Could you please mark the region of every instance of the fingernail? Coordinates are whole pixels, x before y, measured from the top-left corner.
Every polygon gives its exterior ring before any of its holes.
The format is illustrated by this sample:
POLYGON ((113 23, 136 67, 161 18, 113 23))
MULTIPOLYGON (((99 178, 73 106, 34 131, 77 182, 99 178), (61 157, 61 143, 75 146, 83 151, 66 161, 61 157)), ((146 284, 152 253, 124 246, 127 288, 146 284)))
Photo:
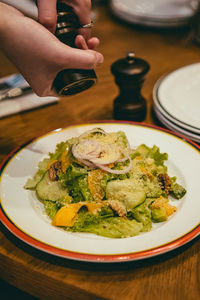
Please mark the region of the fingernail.
POLYGON ((103 55, 99 53, 98 54, 98 63, 103 63, 104 59, 103 55))

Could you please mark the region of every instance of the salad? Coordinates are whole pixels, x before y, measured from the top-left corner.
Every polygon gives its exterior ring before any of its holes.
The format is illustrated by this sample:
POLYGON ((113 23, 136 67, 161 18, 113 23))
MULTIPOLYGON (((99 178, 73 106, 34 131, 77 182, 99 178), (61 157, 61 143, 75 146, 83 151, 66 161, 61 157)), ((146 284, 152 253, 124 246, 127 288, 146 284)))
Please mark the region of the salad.
POLYGON ((68 231, 91 233, 111 238, 122 238, 131 237, 150 230, 153 222, 162 222, 167 221, 169 217, 175 213, 177 209, 175 203, 186 194, 186 189, 176 182, 176 178, 169 175, 165 162, 168 158, 167 153, 160 153, 158 146, 149 147, 143 144, 132 150, 125 133, 121 131, 109 133, 100 128, 95 128, 80 135, 58 144, 54 153, 49 153, 48 157, 39 162, 37 173, 27 181, 24 188, 36 191, 37 198, 44 204, 45 211, 51 220, 53 226, 60 227, 68 231))

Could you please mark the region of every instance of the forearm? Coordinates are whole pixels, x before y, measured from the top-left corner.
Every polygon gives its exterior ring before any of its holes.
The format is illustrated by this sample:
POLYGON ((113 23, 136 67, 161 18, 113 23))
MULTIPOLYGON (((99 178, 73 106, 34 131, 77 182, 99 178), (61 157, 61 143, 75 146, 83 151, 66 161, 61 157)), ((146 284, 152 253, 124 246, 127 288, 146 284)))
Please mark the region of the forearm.
POLYGON ((58 71, 58 66, 56 62, 59 60, 59 53, 62 53, 62 49, 57 51, 59 47, 57 38, 46 29, 35 21, 23 15, 22 13, 10 6, 0 3, 0 48, 8 58, 18 69, 33 88, 37 94, 42 95, 51 89, 52 81, 58 71), (49 51, 49 48, 53 48, 55 51, 49 51), (47 47, 49 43, 51 47, 47 47), (50 73, 51 78, 48 77, 50 73), (49 72, 46 72, 48 68, 49 72))
POLYGON ((3 51, 9 55, 10 54, 14 59, 15 55, 22 58, 22 55, 26 55, 27 52, 32 53, 32 54, 38 51, 42 52, 44 48, 46 49, 43 44, 45 39, 45 43, 48 43, 48 38, 52 41, 52 37, 57 44, 57 39, 50 33, 36 22, 30 18, 26 17, 20 12, 14 8, 10 6, 0 3, 0 35, 1 47, 3 51), (42 38, 43 35, 44 41, 42 38))
POLYGON ((1 39, 1 35, 6 31, 6 27, 8 22, 10 18, 13 18, 13 14, 20 16, 24 15, 19 11, 13 7, 5 4, 4 3, 0 3, 0 37, 1 39))

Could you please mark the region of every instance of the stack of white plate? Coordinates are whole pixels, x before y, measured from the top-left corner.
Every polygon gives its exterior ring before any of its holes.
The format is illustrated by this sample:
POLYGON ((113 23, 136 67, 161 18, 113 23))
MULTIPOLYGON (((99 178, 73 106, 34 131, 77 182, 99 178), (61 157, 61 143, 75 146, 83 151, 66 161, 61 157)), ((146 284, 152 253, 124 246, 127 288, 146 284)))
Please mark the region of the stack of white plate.
POLYGON ((120 18, 128 22, 135 24, 147 26, 160 27, 173 27, 184 26, 188 24, 190 20, 193 16, 197 8, 198 0, 136 0, 110 0, 110 8, 113 13, 120 18))
POLYGON ((189 65, 180 68, 164 76, 158 80, 154 87, 153 92, 153 105, 155 113, 158 119, 168 128, 196 142, 200 143, 200 63, 197 63, 189 65))

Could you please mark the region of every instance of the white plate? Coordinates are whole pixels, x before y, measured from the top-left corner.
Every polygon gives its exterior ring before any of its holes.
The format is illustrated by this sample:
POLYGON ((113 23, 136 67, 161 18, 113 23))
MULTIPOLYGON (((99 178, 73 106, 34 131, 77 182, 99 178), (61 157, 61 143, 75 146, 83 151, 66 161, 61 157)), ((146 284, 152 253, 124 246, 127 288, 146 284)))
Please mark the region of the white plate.
POLYGON ((169 21, 160 21, 144 18, 139 17, 135 16, 128 16, 124 17, 124 13, 123 15, 120 11, 114 11, 114 8, 113 11, 114 12, 116 13, 114 14, 120 18, 124 19, 124 20, 133 24, 145 26, 163 28, 168 28, 184 26, 188 24, 188 22, 184 20, 185 21, 173 21, 175 22, 169 21))
POLYGON ((150 1, 146 0, 110 0, 110 7, 114 14, 123 19, 130 22, 135 23, 140 22, 137 24, 142 24, 147 25, 154 26, 158 25, 158 21, 160 24, 160 26, 175 26, 185 25, 190 19, 194 15, 197 5, 197 0, 170 0, 166 1, 162 0, 154 0, 150 1))
POLYGON ((194 64, 188 65, 178 69, 165 76, 161 81, 156 89, 156 97, 160 107, 169 115, 175 120, 192 128, 196 129, 200 132, 200 63, 196 63, 194 64))
POLYGON ((189 131, 188 131, 183 128, 179 126, 178 126, 172 122, 163 115, 162 114, 154 105, 154 111, 157 117, 167 128, 180 134, 187 138, 192 140, 198 143, 200 143, 200 135, 198 135, 189 131))
POLYGON ((175 118, 165 110, 163 108, 160 103, 160 101, 158 97, 158 91, 159 87, 166 75, 164 76, 163 76, 158 80, 154 86, 153 91, 153 105, 156 110, 159 111, 160 114, 168 120, 175 124, 179 127, 184 128, 184 129, 200 136, 200 129, 193 127, 183 122, 182 122, 175 118))
POLYGON ((188 142, 171 133, 160 128, 131 122, 103 122, 72 126, 64 129, 60 129, 38 138, 11 153, 2 164, 0 170, 1 174, 0 183, 0 196, 1 200, 0 217, 4 225, 17 237, 30 245, 48 253, 70 259, 91 262, 119 262, 130 261, 150 257, 170 251, 186 243, 198 235, 200 231, 199 221, 200 221, 199 181, 200 159, 200 150, 197 145, 189 141, 188 142), (129 140, 132 147, 136 147, 142 143, 144 143, 151 147, 155 144, 160 148, 161 152, 167 152, 169 156, 168 166, 170 175, 177 176, 178 182, 186 188, 187 194, 180 201, 174 200, 174 204, 178 206, 178 211, 166 222, 161 223, 153 227, 152 231, 134 237, 122 239, 113 239, 97 236, 92 234, 74 233, 66 232, 51 225, 49 220, 42 212, 40 203, 37 199, 35 193, 24 189, 23 187, 28 178, 34 175, 39 161, 45 157, 46 153, 54 151, 56 144, 74 136, 78 136, 85 131, 95 127, 100 127, 109 132, 121 130, 125 132, 129 140))

